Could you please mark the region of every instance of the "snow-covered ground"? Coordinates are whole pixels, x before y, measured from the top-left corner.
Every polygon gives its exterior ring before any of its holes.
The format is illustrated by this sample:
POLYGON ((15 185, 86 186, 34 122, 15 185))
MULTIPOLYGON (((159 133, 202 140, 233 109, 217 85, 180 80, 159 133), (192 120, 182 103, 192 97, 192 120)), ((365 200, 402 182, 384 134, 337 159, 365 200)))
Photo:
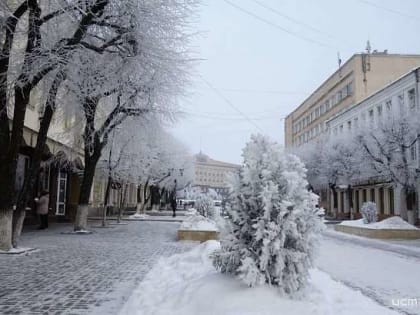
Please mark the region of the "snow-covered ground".
MULTIPOLYGON (((300 315, 308 314, 331 315, 353 315, 362 314, 377 315, 399 314, 380 305, 360 292, 331 279, 329 275, 316 269, 311 271, 310 285, 300 298, 292 299, 280 296, 275 288, 266 285, 255 288, 248 288, 240 282, 228 276, 218 273, 214 268, 209 257, 219 246, 218 241, 208 241, 189 252, 160 260, 148 274, 145 279, 133 293, 121 311, 120 315, 177 314, 188 315, 225 314, 234 315, 257 314, 261 315, 265 314, 300 315)), ((330 263, 334 262, 334 258, 330 263)))
POLYGON ((418 229, 414 226, 408 223, 402 219, 398 216, 394 216, 379 222, 371 223, 368 224, 364 223, 364 219, 354 220, 349 220, 341 222, 340 225, 359 227, 369 229, 401 229, 412 230, 416 230, 418 229))
MULTIPOLYGON (((407 245, 414 242, 401 242, 402 246, 382 241, 366 239, 359 237, 345 235, 341 233, 328 231, 321 244, 319 255, 316 262, 316 266, 329 274, 332 278, 358 290, 387 307, 397 309, 406 314, 420 314, 420 251, 418 247, 407 245)), ((371 314, 366 312, 362 314, 371 314)))

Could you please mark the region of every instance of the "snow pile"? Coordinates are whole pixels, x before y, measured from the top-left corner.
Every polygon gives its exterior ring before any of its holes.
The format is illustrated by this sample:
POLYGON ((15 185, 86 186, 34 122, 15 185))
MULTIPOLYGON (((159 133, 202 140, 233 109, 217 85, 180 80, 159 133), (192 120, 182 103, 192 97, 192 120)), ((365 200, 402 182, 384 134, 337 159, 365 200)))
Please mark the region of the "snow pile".
POLYGON ((197 214, 197 210, 195 208, 191 208, 187 210, 186 210, 185 214, 188 216, 195 215, 197 214))
POLYGON ((408 223, 402 219, 398 216, 394 216, 389 218, 382 221, 368 224, 365 223, 363 219, 356 220, 346 221, 341 222, 340 225, 356 227, 359 227, 369 229, 389 229, 410 230, 414 230, 418 229, 414 226, 408 223))
POLYGON ((381 315, 397 315, 397 313, 381 306, 364 296, 358 291, 354 291, 337 282, 333 281, 328 275, 317 270, 311 270, 310 287, 300 299, 291 299, 279 296, 277 289, 265 284, 254 288, 250 288, 239 282, 216 271, 212 265, 211 254, 220 247, 218 241, 209 241, 198 246, 189 252, 161 259, 146 276, 121 310, 120 315, 243 315, 270 315, 274 314, 291 315, 309 314, 314 315, 351 315, 358 314, 381 315))
POLYGON ((136 213, 134 214, 129 216, 130 219, 146 219, 150 217, 150 216, 146 214, 142 214, 136 213))
POLYGON ((200 215, 189 215, 188 218, 183 221, 180 227, 180 230, 186 230, 205 231, 218 231, 218 229, 215 222, 211 220, 200 215))
POLYGON ((244 162, 239 174, 233 180, 231 192, 228 201, 228 211, 230 215, 231 233, 221 236, 222 249, 215 257, 215 265, 223 273, 231 274, 236 276, 249 286, 254 286, 264 283, 268 283, 277 287, 280 293, 292 294, 303 288, 307 284, 308 270, 312 265, 318 236, 323 226, 317 212, 318 197, 307 190, 306 170, 303 164, 296 156, 285 154, 279 146, 263 136, 253 136, 243 151, 244 162))

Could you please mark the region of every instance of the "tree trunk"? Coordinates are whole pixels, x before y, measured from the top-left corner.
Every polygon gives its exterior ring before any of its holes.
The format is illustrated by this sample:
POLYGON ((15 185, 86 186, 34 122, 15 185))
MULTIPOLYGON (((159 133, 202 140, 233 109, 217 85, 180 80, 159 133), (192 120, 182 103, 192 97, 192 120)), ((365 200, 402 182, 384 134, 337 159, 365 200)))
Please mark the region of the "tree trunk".
POLYGON ((18 246, 19 239, 23 228, 23 224, 25 219, 26 213, 26 209, 22 209, 24 210, 15 210, 13 214, 12 233, 12 244, 14 248, 17 248, 18 246))
POLYGON ((75 221, 74 230, 77 231, 87 230, 87 220, 88 214, 90 193, 92 188, 94 178, 95 170, 98 159, 89 156, 85 156, 85 169, 83 178, 79 197, 79 201, 75 221))
POLYGON ((20 237, 26 212, 26 207, 33 196, 33 192, 40 170, 42 158, 46 144, 48 131, 56 108, 56 96, 61 83, 66 79, 65 74, 59 72, 56 76, 50 89, 44 112, 40 122, 40 126, 37 138, 37 141, 31 161, 31 166, 25 177, 23 187, 18 197, 17 205, 14 214, 15 217, 13 221, 13 238, 12 242, 14 247, 17 246, 19 237, 20 237))
POLYGON ((333 206, 333 207, 332 211, 335 218, 337 218, 337 209, 338 205, 337 198, 336 185, 334 184, 330 184, 330 188, 332 192, 333 206))
POLYGON ((121 206, 119 208, 117 220, 117 223, 120 223, 122 214, 122 209, 126 203, 127 192, 129 184, 125 184, 123 193, 121 206))
POLYGON ((12 224, 13 210, 10 210, 6 209, 4 210, 0 210, 0 250, 7 251, 9 251, 12 247, 12 224))

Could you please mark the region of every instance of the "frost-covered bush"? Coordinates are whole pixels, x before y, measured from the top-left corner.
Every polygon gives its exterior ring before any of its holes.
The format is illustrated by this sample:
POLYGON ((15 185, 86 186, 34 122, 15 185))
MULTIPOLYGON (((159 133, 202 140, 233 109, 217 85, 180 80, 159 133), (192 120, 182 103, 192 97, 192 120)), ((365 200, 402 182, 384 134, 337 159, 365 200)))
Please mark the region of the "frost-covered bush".
POLYGON ((214 255, 214 264, 221 272, 235 275, 248 285, 252 286, 267 283, 278 287, 281 293, 292 294, 304 287, 307 282, 309 269, 312 265, 318 236, 322 228, 322 223, 316 212, 317 196, 307 190, 306 171, 304 166, 296 156, 285 154, 278 145, 271 142, 264 136, 253 136, 243 151, 244 162, 239 174, 232 184, 227 210, 230 218, 231 232, 221 238, 221 250, 214 255))
POLYGON ((201 193, 202 194, 198 194, 195 198, 195 207, 199 214, 200 214, 205 217, 212 219, 214 219, 215 215, 214 201, 213 200, 209 194, 201 193))
POLYGON ((364 220, 364 223, 367 224, 377 222, 377 208, 376 203, 368 201, 370 202, 367 202, 363 203, 361 210, 362 215, 364 220))

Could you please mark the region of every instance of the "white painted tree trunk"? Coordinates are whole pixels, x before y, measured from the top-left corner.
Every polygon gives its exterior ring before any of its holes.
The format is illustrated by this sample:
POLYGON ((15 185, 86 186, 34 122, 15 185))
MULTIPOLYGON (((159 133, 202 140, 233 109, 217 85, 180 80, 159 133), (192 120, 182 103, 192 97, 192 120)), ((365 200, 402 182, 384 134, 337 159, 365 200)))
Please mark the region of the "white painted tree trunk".
POLYGON ((77 231, 87 230, 87 222, 89 205, 78 205, 77 214, 75 220, 74 230, 77 231))
POLYGON ((26 214, 26 210, 20 211, 18 212, 20 213, 16 213, 18 210, 15 211, 15 216, 16 216, 13 223, 12 240, 12 244, 15 249, 18 245, 18 244, 23 227, 23 225, 25 218, 26 214))
POLYGON ((13 210, 1 210, 0 213, 0 250, 7 251, 9 251, 12 247, 12 226, 13 210))

